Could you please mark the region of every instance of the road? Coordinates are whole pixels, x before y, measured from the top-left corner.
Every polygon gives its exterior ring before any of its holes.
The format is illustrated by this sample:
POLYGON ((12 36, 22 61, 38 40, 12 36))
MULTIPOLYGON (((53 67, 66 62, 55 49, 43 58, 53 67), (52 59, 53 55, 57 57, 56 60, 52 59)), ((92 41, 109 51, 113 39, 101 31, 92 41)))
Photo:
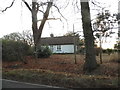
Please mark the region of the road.
POLYGON ((69 90, 67 89, 58 87, 45 85, 33 84, 29 83, 21 82, 10 80, 2 79, 2 88, 55 88, 59 90, 69 90))

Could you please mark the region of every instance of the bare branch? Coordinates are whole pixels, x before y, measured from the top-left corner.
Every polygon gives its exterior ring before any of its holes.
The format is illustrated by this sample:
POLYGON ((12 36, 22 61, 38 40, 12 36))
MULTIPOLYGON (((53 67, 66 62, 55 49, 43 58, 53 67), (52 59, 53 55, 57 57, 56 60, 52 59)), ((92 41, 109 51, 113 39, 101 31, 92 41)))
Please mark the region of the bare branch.
POLYGON ((52 2, 49 2, 45 12, 43 18, 43 19, 39 28, 40 31, 42 27, 43 28, 42 24, 46 24, 45 23, 48 18, 49 12, 52 5, 52 2))
POLYGON ((64 9, 69 5, 70 1, 71 0, 68 0, 68 1, 65 7, 64 8, 64 9))
POLYGON ((78 10, 79 13, 80 10, 78 3, 78 0, 76 0, 76 6, 78 10))
POLYGON ((44 7, 43 6, 48 4, 50 2, 44 2, 46 3, 41 2, 39 5, 37 2, 37 11, 39 11, 43 13, 44 15, 44 7), (41 5, 43 10, 39 10, 39 7, 41 7, 41 5))
MULTIPOLYGON (((45 20, 56 20, 61 18, 48 18, 45 20)), ((37 21, 42 21, 44 19, 41 19, 37 21)))
MULTIPOLYGON (((56 19, 59 19, 62 22, 63 26, 62 26, 64 30, 64 23, 62 21, 61 18, 56 18, 56 19)), ((55 18, 55 16, 53 15, 53 11, 51 10, 51 14, 53 16, 53 18, 55 18)), ((52 9, 52 8, 51 8, 52 9)))
POLYGON ((39 42, 42 32, 43 28, 45 23, 48 18, 50 9, 52 6, 53 2, 48 2, 48 4, 45 12, 42 20, 38 30, 39 30, 40 33, 38 35, 37 42, 39 42))
POLYGON ((45 11, 43 6, 42 5, 42 10, 45 11))
POLYGON ((61 13, 59 9, 56 5, 53 5, 58 11, 63 18, 67 21, 67 20, 61 13))
POLYGON ((41 6, 48 5, 46 4, 50 2, 46 2, 44 3, 42 2, 38 5, 41 6))
MULTIPOLYGON (((53 11, 51 10, 51 14, 54 19, 56 17, 53 15, 53 11)), ((52 8, 51 8, 52 9, 52 8)))
POLYGON ((22 0, 30 11, 32 12, 32 10, 29 5, 25 0, 22 0))
MULTIPOLYGON (((70 3, 70 0, 66 0, 65 4, 67 4, 61 7, 58 8, 60 9, 64 8, 65 10, 70 3)), ((56 3, 55 5, 57 5, 56 3)))
MULTIPOLYGON (((64 18, 66 21, 68 27, 68 23, 67 20, 62 14, 59 9, 56 5, 53 5, 58 11, 62 18, 64 18)), ((63 23, 63 27, 64 29, 64 24, 61 19, 59 20, 63 23)))
POLYGON ((40 10, 37 10, 43 13, 44 15, 44 11, 40 10))
POLYGON ((63 23, 60 17, 60 20, 63 25, 62 27, 63 27, 64 30, 64 21, 63 23))
POLYGON ((104 8, 98 5, 94 2, 92 0, 92 4, 93 4, 98 7, 100 8, 104 8))
POLYGON ((7 9, 12 7, 15 1, 16 0, 13 0, 10 6, 7 7, 3 10, 1 11, 3 12, 7 10, 7 9))

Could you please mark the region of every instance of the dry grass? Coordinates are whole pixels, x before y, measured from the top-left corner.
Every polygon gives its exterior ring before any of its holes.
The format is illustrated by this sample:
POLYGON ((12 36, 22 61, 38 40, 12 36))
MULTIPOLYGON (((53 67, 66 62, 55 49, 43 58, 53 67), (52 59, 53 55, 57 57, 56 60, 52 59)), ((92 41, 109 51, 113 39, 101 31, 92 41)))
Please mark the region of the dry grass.
POLYGON ((116 54, 112 54, 110 57, 110 61, 117 62, 119 62, 120 64, 120 58, 119 53, 114 53, 116 54))
MULTIPOLYGON (((103 64, 99 65, 101 66, 99 67, 90 74, 92 75, 85 75, 82 69, 83 68, 84 60, 84 55, 77 55, 77 64, 74 64, 74 55, 72 54, 68 54, 66 55, 53 55, 49 58, 44 58, 35 60, 35 59, 31 57, 27 57, 27 64, 24 64, 20 62, 3 62, 3 78, 14 79, 21 80, 29 82, 29 81, 32 82, 39 83, 43 82, 42 84, 54 85, 59 86, 68 87, 72 88, 77 87, 117 87, 118 67, 119 63, 115 62, 112 62, 114 57, 114 61, 117 56, 118 55, 111 55, 103 54, 103 64), (37 82, 38 81, 40 82, 37 82)), ((99 64, 99 56, 96 57, 98 62, 99 64)))
MULTIPOLYGON (((120 57, 118 53, 114 53, 110 55, 106 54, 102 54, 102 57, 103 63, 108 63, 114 61, 116 62, 120 60, 120 57)), ((99 59, 100 61, 100 57, 98 56, 96 56, 98 63, 100 62, 99 59)))
MULTIPOLYGON (((27 62, 29 63, 25 64, 24 64, 20 62, 3 62, 3 68, 8 69, 22 69, 20 68, 25 69, 37 69, 50 70, 56 72, 65 72, 70 73, 79 74, 83 75, 84 73, 82 69, 83 69, 84 61, 84 56, 82 55, 77 55, 77 64, 74 64, 74 55, 72 54, 68 54, 66 55, 53 55, 49 58, 44 58, 35 60, 35 59, 31 57, 27 57, 27 62)), ((110 55, 104 54, 103 57, 103 64, 101 65, 100 66, 97 70, 98 71, 93 74, 97 74, 104 75, 116 76, 118 68, 118 63, 114 62, 113 61, 112 63, 110 57, 111 59, 112 55, 108 56, 110 55), (112 73, 111 71, 112 68, 112 73)), ((99 57, 97 57, 97 60, 99 64, 99 57)))

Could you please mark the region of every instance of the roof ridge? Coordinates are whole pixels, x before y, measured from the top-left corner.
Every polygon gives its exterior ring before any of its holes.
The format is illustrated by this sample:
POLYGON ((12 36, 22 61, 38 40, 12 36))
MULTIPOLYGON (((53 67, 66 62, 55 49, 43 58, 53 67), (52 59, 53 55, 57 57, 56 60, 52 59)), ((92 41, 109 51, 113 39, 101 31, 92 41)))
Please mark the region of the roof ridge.
POLYGON ((62 36, 60 37, 53 37, 41 38, 41 44, 50 44, 48 45, 52 44, 50 45, 55 44, 53 45, 57 44, 55 45, 60 44, 58 45, 63 44, 73 44, 74 42, 74 37, 72 36, 62 36))

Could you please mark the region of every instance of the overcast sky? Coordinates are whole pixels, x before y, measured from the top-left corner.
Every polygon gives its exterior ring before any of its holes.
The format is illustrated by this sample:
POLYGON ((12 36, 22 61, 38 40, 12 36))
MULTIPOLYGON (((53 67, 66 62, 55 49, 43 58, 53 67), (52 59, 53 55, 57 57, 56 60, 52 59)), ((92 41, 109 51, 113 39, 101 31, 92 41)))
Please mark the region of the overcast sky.
MULTIPOLYGON (((14 32, 22 32, 24 30, 31 30, 31 14, 29 10, 27 8, 22 1, 23 0, 16 0, 13 6, 9 9, 3 13, 0 13, 0 37, 2 37, 4 35, 14 32)), ((54 20, 48 21, 47 22, 45 25, 42 35, 42 37, 49 37, 52 32, 55 36, 61 36, 68 32, 69 31, 73 31, 73 22, 75 25, 75 31, 82 31, 81 17, 80 10, 78 14, 77 10, 76 8, 74 13, 74 8, 70 5, 64 10, 65 9, 61 9, 61 11, 64 16, 68 21, 66 23, 65 19, 62 19, 62 23, 58 18, 58 20, 54 20), (64 26, 64 28, 62 27, 64 26), (64 25, 63 24, 64 22, 64 25)), ((118 11, 118 0, 95 0, 102 3, 102 7, 106 6, 107 8, 105 9, 109 9, 111 13, 117 13, 118 11)), ((5 7, 10 5, 12 0, 0 0, 0 10, 4 9, 5 7)), ((92 9, 97 9, 97 7, 92 6, 91 9, 91 18, 94 18, 98 12, 98 11, 92 9)), ((52 8, 53 12, 54 10, 53 16, 54 16, 57 18, 61 17, 60 15, 55 8, 52 8)), ((57 6, 62 6, 64 4, 65 0, 57 2, 60 4, 57 6), (63 3, 61 2, 63 1, 63 3)), ((115 40, 116 36, 115 35, 112 39, 112 43, 114 42, 115 44, 115 40)), ((111 39, 107 39, 108 43, 107 44, 110 45, 109 43, 111 43, 111 39)), ((25 0, 30 3, 31 0, 25 0)), ((67 1, 69 1, 70 0, 66 0, 67 1)), ((113 47, 113 46, 114 45, 110 46, 113 47)), ((52 16, 48 16, 51 17, 52 17, 52 16)), ((104 45, 106 46, 105 43, 104 45)), ((78 4, 79 6, 79 3, 78 4)))

